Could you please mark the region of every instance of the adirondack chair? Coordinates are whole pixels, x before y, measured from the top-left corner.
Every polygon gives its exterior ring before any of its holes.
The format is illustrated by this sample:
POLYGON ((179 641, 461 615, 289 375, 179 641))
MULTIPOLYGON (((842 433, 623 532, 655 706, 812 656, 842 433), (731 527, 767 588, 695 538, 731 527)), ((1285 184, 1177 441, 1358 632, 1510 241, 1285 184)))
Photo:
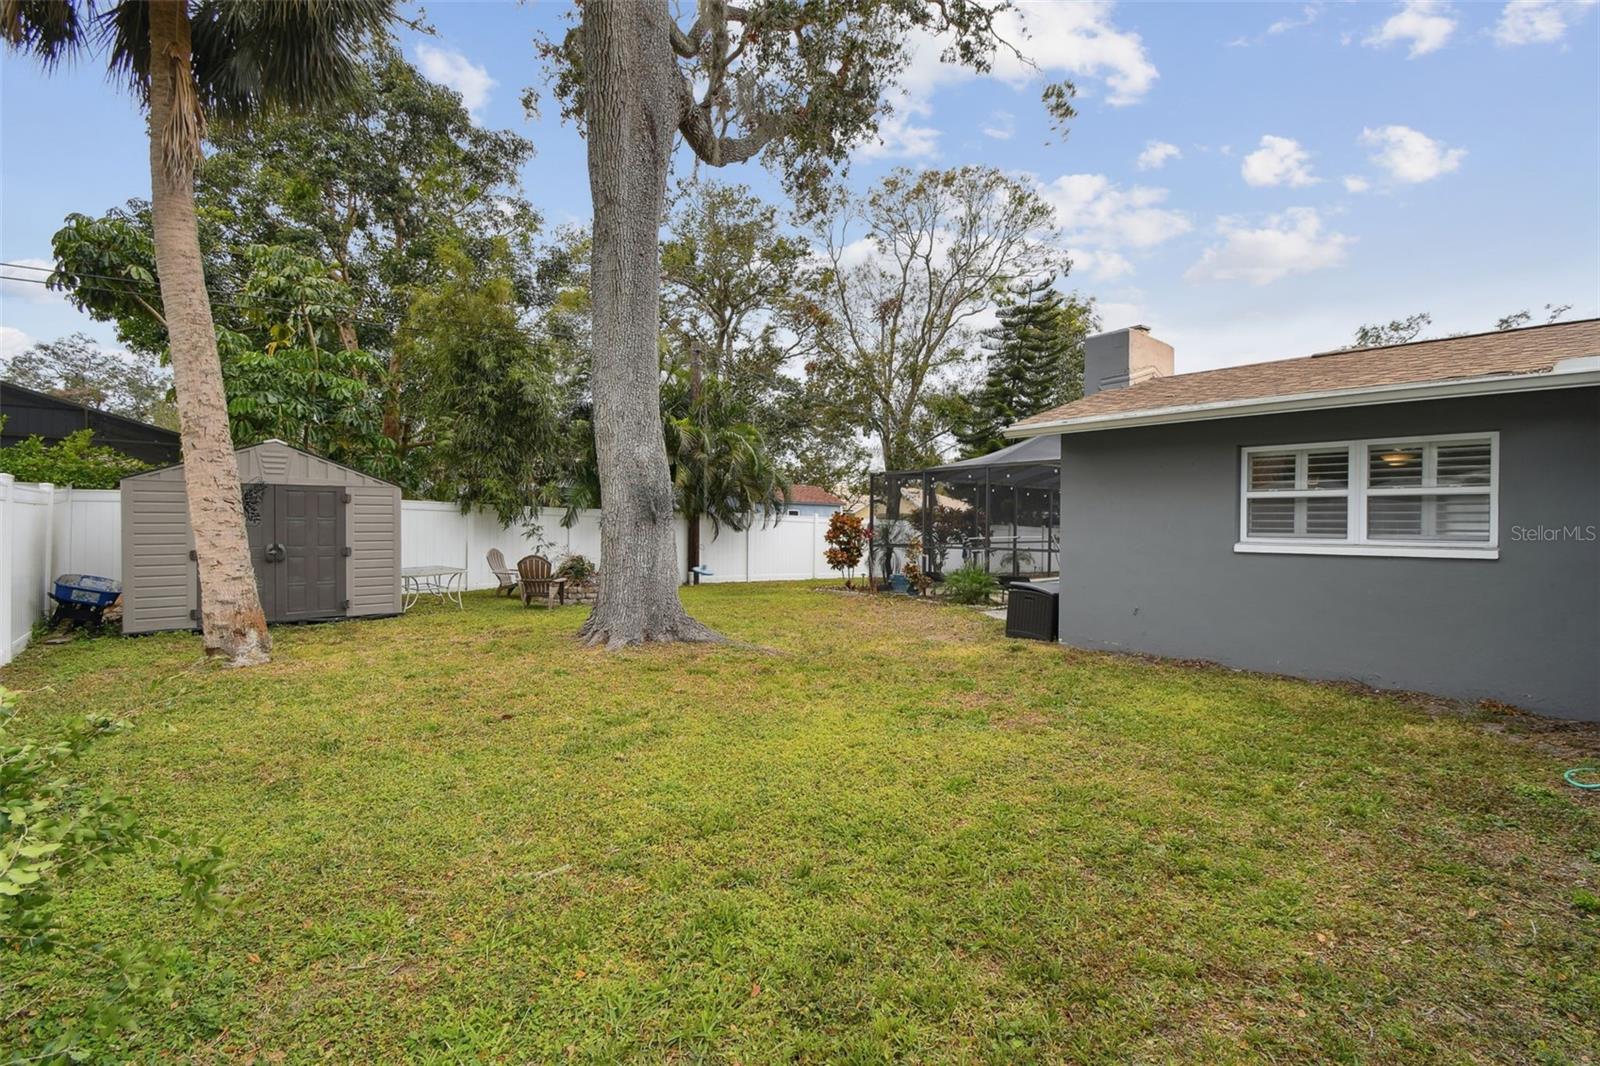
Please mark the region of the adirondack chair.
POLYGON ((559 602, 564 605, 566 579, 553 577, 550 560, 540 555, 530 555, 521 559, 517 565, 522 602, 525 607, 531 604, 536 597, 542 597, 548 606, 553 597, 559 597, 559 602))
POLYGON ((501 551, 496 548, 491 548, 487 553, 487 559, 489 567, 499 583, 496 591, 497 595, 502 592, 509 597, 519 588, 519 576, 517 572, 508 566, 501 551))

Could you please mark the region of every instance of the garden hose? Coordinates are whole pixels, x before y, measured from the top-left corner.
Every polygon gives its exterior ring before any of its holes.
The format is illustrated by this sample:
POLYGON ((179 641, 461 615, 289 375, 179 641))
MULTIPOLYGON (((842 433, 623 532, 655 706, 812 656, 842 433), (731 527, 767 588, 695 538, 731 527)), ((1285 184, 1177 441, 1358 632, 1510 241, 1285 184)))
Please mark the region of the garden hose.
POLYGON ((1566 771, 1563 776, 1566 783, 1576 788, 1587 790, 1600 790, 1600 768, 1594 767, 1578 767, 1566 771), (1590 775, 1595 779, 1587 782, 1579 780, 1580 775, 1590 775))

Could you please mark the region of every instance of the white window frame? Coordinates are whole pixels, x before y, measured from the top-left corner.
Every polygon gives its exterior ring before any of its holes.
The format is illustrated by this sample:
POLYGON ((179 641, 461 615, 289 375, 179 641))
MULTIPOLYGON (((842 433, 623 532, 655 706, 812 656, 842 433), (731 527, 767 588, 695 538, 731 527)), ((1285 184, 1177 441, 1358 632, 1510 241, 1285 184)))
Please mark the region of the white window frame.
POLYGON ((1239 539, 1233 550, 1239 553, 1337 555, 1498 560, 1500 433, 1480 432, 1250 446, 1239 449, 1239 539), (1389 540, 1367 537, 1367 501, 1370 496, 1484 495, 1489 495, 1489 540, 1467 544, 1457 541, 1389 540), (1343 495, 1347 500, 1345 539, 1305 537, 1287 538, 1251 537, 1248 531, 1248 507, 1250 500, 1263 498, 1330 497, 1343 495), (1252 455, 1289 452, 1301 453, 1296 460, 1297 474, 1304 469, 1306 452, 1342 449, 1348 449, 1347 488, 1342 490, 1251 490, 1248 484, 1252 455), (1490 445, 1489 485, 1425 487, 1432 478, 1436 451, 1425 446, 1483 441, 1490 445), (1423 486, 1373 487, 1369 485, 1368 449, 1375 445, 1393 448, 1423 448, 1423 486))

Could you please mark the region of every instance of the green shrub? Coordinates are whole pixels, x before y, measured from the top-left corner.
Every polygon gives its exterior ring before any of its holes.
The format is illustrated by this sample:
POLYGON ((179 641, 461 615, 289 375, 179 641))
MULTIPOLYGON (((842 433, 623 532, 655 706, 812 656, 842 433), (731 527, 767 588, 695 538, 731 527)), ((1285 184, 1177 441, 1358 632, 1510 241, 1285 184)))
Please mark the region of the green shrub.
POLYGON ((46 482, 86 489, 116 489, 122 478, 151 468, 150 464, 107 447, 91 444, 92 430, 84 429, 71 434, 55 445, 46 444, 39 436, 31 436, 11 447, 0 449, 0 472, 10 473, 20 482, 46 482))
POLYGON ((986 570, 976 565, 968 564, 945 575, 944 588, 945 598, 952 602, 960 604, 979 604, 989 602, 999 587, 997 580, 986 570))

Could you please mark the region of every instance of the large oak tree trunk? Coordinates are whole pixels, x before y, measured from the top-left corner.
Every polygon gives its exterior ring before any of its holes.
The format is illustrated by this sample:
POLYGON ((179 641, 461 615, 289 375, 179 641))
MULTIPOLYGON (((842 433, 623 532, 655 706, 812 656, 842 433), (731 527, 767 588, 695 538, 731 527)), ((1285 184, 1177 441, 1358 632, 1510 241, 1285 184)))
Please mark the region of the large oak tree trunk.
POLYGON ((190 68, 190 27, 182 2, 159 0, 150 4, 151 76, 149 109, 154 247, 173 370, 189 513, 195 539, 200 585, 200 618, 206 652, 226 656, 232 666, 267 662, 271 646, 248 549, 238 472, 230 431, 220 364, 198 240, 192 172, 192 153, 167 149, 175 133, 174 118, 193 96, 190 68))
POLYGON ((594 214, 592 256, 594 422, 602 505, 602 566, 597 601, 580 635, 588 642, 614 648, 649 641, 718 640, 711 630, 689 617, 678 598, 673 498, 660 411, 658 338, 660 272, 659 231, 679 109, 678 74, 670 45, 670 20, 666 0, 589 0, 582 9, 588 165, 594 214))

